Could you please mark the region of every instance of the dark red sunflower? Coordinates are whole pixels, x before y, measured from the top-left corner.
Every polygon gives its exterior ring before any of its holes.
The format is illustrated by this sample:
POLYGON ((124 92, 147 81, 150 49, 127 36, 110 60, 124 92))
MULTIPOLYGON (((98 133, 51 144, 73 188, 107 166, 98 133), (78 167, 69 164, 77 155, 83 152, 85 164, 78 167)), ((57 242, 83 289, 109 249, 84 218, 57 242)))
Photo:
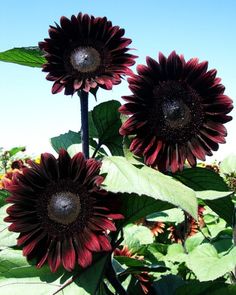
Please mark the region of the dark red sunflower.
POLYGON ((159 168, 159 170, 164 171, 171 169, 172 173, 183 168, 186 159, 192 167, 196 164, 196 159, 205 160, 206 155, 211 156, 213 151, 217 150, 220 143, 225 143, 225 138, 227 134, 224 124, 232 119, 228 114, 233 109, 232 100, 224 94, 225 87, 220 83, 220 79, 216 77, 217 70, 207 70, 208 66, 207 62, 199 62, 197 58, 193 58, 186 62, 183 56, 172 52, 167 59, 161 52, 159 55, 159 62, 147 56, 147 66, 140 64, 137 68, 138 75, 134 75, 128 80, 132 95, 123 97, 128 103, 120 107, 120 112, 132 116, 121 126, 120 133, 123 135, 135 135, 131 143, 130 148, 137 156, 144 156, 145 163, 150 166, 159 168))
POLYGON ((126 47, 133 41, 124 37, 125 31, 118 26, 113 26, 111 21, 108 21, 106 17, 95 17, 80 13, 76 16, 72 15, 70 20, 63 16, 60 20, 60 25, 50 26, 49 33, 50 38, 44 39, 44 42, 39 42, 40 49, 46 52, 47 63, 43 64, 43 71, 48 72, 47 79, 54 82, 52 89, 53 94, 57 93, 65 89, 65 95, 72 95, 80 89, 89 92, 91 88, 101 87, 110 91, 111 87, 120 83, 122 76, 131 73, 129 67, 135 63, 134 58, 137 57, 126 52, 130 49, 126 47))
POLYGON ((180 223, 176 225, 173 225, 168 228, 169 234, 169 239, 173 242, 178 243, 182 243, 186 240, 185 239, 194 235, 199 232, 200 229, 204 227, 205 224, 204 219, 204 214, 203 214, 205 210, 204 206, 200 205, 198 207, 198 220, 196 221, 191 215, 187 214, 187 220, 180 223))
MULTIPOLYGON (((148 272, 144 271, 143 271, 139 273, 134 273, 133 276, 134 277, 136 278, 144 294, 148 294, 148 293, 150 290, 152 283, 152 277, 148 272)), ((129 249, 127 245, 124 245, 122 249, 116 248, 114 251, 114 256, 122 256, 132 258, 138 260, 143 260, 144 258, 144 257, 132 252, 133 251, 129 249)))
POLYGON ((12 184, 7 190, 12 194, 7 198, 7 202, 13 203, 7 210, 9 216, 5 218, 5 222, 12 222, 8 230, 20 233, 17 244, 23 247, 23 254, 29 259, 36 258, 37 262, 36 266, 39 268, 47 262, 52 272, 56 271, 61 264, 68 271, 73 270, 77 264, 82 267, 86 267, 92 263, 92 252, 111 251, 111 246, 109 241, 108 232, 117 230, 112 219, 119 219, 124 216, 115 212, 117 204, 114 196, 99 188, 99 186, 103 180, 103 177, 99 176, 100 163, 93 159, 85 160, 84 155, 80 152, 71 159, 66 151, 62 150, 57 160, 52 154, 42 154, 40 164, 30 162, 31 168, 23 168, 23 174, 18 174, 14 179, 12 184))

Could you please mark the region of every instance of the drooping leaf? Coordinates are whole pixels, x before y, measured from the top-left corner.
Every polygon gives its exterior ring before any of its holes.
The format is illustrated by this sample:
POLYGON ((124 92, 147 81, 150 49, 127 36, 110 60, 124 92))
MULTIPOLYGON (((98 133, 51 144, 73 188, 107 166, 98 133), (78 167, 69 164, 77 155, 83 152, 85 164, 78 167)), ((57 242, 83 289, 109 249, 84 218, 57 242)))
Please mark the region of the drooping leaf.
POLYGON ((75 132, 70 130, 67 133, 54 137, 50 139, 52 147, 53 147, 56 152, 59 152, 60 149, 64 149, 67 150, 71 145, 76 144, 80 144, 81 142, 81 136, 80 132, 75 132))
MULTIPOLYGON (((220 175, 211 170, 204 168, 196 167, 194 168, 184 169, 184 170, 173 175, 176 178, 184 184, 196 191, 213 190, 221 192, 225 192, 229 191, 228 186, 220 175)), ((231 224, 234 207, 231 196, 228 196, 213 200, 207 200, 205 196, 204 203, 208 206, 229 224, 231 224)))
POLYGON ((103 159, 103 164, 100 173, 105 175, 105 179, 102 185, 103 185, 106 190, 116 193, 127 193, 131 194, 134 193, 140 196, 145 195, 154 198, 154 199, 164 201, 181 208, 187 212, 195 218, 197 218, 197 202, 194 191, 171 177, 163 174, 149 167, 143 167, 139 169, 134 166, 122 157, 108 157, 103 159))
POLYGON ((39 50, 39 48, 35 46, 33 47, 27 47, 15 48, 2 52, 0 52, 0 61, 12 63, 16 63, 17 64, 32 67, 39 67, 39 68, 44 64, 46 60, 43 56, 43 52, 39 50))
POLYGON ((189 253, 186 259, 186 263, 188 268, 194 272, 199 281, 207 281, 214 280, 223 276, 227 273, 232 271, 235 267, 236 263, 236 247, 229 251, 226 255, 220 256, 212 245, 207 243, 204 243, 195 248, 192 252, 189 253))
POLYGON ((122 144, 123 138, 119 133, 119 129, 122 123, 121 120, 121 116, 117 109, 122 105, 118 101, 112 100, 100 104, 95 107, 90 113, 89 118, 90 123, 89 124, 91 127, 91 131, 93 135, 97 136, 100 146, 104 145, 108 147, 112 155, 123 155, 123 148, 122 144))
POLYGON ((29 295, 38 295, 53 294, 58 291, 57 295, 70 295, 75 294, 88 295, 95 294, 98 287, 103 277, 104 267, 107 259, 107 255, 102 256, 90 266, 78 273, 64 273, 61 268, 55 273, 51 273, 47 265, 39 269, 29 263, 19 250, 6 249, 0 252, 0 286, 1 294, 14 295, 22 295, 20 294, 29 295), (61 287, 68 282, 69 281, 71 282, 60 291, 61 287), (77 277, 71 281, 72 276, 77 277))

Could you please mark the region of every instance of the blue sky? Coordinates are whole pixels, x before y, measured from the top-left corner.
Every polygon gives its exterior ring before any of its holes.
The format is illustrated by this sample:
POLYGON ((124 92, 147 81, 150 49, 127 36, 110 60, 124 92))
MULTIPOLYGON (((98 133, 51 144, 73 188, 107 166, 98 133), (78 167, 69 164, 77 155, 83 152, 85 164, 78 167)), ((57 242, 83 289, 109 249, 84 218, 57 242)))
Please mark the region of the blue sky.
MULTIPOLYGON (((139 56, 135 65, 144 63, 147 55, 156 58, 159 51, 167 55, 174 49, 180 54, 184 54, 185 58, 198 57, 200 61, 209 60, 209 69, 216 68, 219 76, 226 88, 226 94, 235 101, 236 95, 236 61, 235 57, 236 49, 235 33, 236 29, 236 1, 232 0, 205 0, 191 1, 187 0, 171 1, 150 0, 142 1, 133 0, 125 1, 98 0, 68 1, 56 0, 26 1, 9 0, 1 3, 0 18, 0 52, 15 47, 34 46, 48 36, 48 26, 58 21, 63 14, 68 17, 81 11, 96 16, 107 16, 113 23, 125 29, 127 38, 131 38, 133 42, 130 47, 135 48, 134 54, 139 56)), ((69 97, 62 94, 52 95, 51 90, 52 83, 45 80, 45 74, 41 70, 0 62, 0 75, 1 129, 0 146, 7 148, 19 145, 26 145, 29 153, 51 152, 49 138, 71 130, 76 131, 80 130, 80 108, 78 96, 69 97)), ((228 132, 227 143, 222 145, 210 160, 221 159, 230 153, 235 152, 236 141, 235 132, 235 119, 226 125, 228 132)), ((112 91, 98 91, 98 102, 114 99, 122 101, 121 96, 130 94, 125 80, 121 85, 114 87, 112 91)), ((92 96, 90 102, 90 110, 96 105, 92 96)), ((235 117, 235 109, 231 114, 235 117)))

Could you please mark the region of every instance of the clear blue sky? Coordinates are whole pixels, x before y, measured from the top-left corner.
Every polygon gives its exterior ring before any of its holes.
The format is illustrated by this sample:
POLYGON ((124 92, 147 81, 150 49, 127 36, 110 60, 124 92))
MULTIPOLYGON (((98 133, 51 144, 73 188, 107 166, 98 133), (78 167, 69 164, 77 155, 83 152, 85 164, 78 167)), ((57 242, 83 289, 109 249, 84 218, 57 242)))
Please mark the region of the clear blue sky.
MULTIPOLYGON (((184 55, 186 59, 193 57, 209 61, 209 68, 216 68, 219 76, 226 87, 226 94, 236 101, 236 57, 236 41, 235 37, 236 27, 236 0, 200 0, 196 1, 184 0, 169 1, 151 0, 142 1, 136 0, 121 1, 103 0, 72 0, 68 1, 56 0, 27 1, 8 0, 1 3, 0 16, 0 52, 15 47, 34 46, 48 36, 48 28, 54 21, 58 22, 62 14, 68 17, 79 12, 91 14, 95 16, 106 16, 116 25, 125 28, 127 37, 133 40, 131 47, 137 50, 133 53, 138 55, 137 64, 144 63, 146 55, 156 58, 159 51, 167 55, 173 50, 184 55)), ((1 129, 0 146, 7 148, 19 145, 26 145, 29 152, 40 153, 50 151, 49 138, 71 130, 76 131, 80 129, 80 108, 77 96, 71 97, 62 94, 52 95, 51 90, 52 83, 45 80, 45 74, 41 70, 0 62, 1 116, 1 129)), ((234 120, 226 125, 228 131, 227 144, 221 145, 219 150, 211 159, 221 159, 229 153, 234 152, 236 144, 235 133, 236 124, 234 120)), ((113 98, 121 101, 121 96, 130 94, 125 80, 121 85, 114 87, 112 91, 98 91, 98 103, 113 98)), ((92 96, 90 102, 90 109, 96 104, 92 96)), ((236 110, 231 113, 236 117, 236 110)))

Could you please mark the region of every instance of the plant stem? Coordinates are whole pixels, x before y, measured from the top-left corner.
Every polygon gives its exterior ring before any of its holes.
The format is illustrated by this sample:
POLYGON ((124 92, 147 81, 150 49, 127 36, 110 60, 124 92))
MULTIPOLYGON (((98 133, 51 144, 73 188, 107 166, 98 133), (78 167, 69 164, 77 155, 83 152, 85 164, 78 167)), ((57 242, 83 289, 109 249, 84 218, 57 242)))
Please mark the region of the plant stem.
POLYGON ((108 280, 119 295, 127 295, 127 293, 125 289, 123 287, 121 283, 118 279, 115 271, 112 265, 111 258, 108 262, 107 266, 107 270, 105 274, 108 280))
POLYGON ((89 157, 89 135, 88 116, 88 92, 81 90, 80 95, 81 113, 81 132, 82 146, 82 150, 86 159, 90 158, 89 157))
POLYGON ((93 153, 92 158, 95 158, 96 154, 100 148, 102 144, 98 141, 97 145, 93 153))
MULTIPOLYGON (((236 206, 234 206, 233 216, 232 221, 233 237, 233 243, 235 247, 236 245, 236 206)), ((235 267, 234 271, 233 275, 234 273, 234 278, 236 281, 236 267, 235 267)))
POLYGON ((188 214, 185 210, 184 212, 184 229, 182 239, 182 243, 185 253, 187 253, 187 251, 185 243, 186 240, 188 235, 188 229, 189 225, 188 214))

